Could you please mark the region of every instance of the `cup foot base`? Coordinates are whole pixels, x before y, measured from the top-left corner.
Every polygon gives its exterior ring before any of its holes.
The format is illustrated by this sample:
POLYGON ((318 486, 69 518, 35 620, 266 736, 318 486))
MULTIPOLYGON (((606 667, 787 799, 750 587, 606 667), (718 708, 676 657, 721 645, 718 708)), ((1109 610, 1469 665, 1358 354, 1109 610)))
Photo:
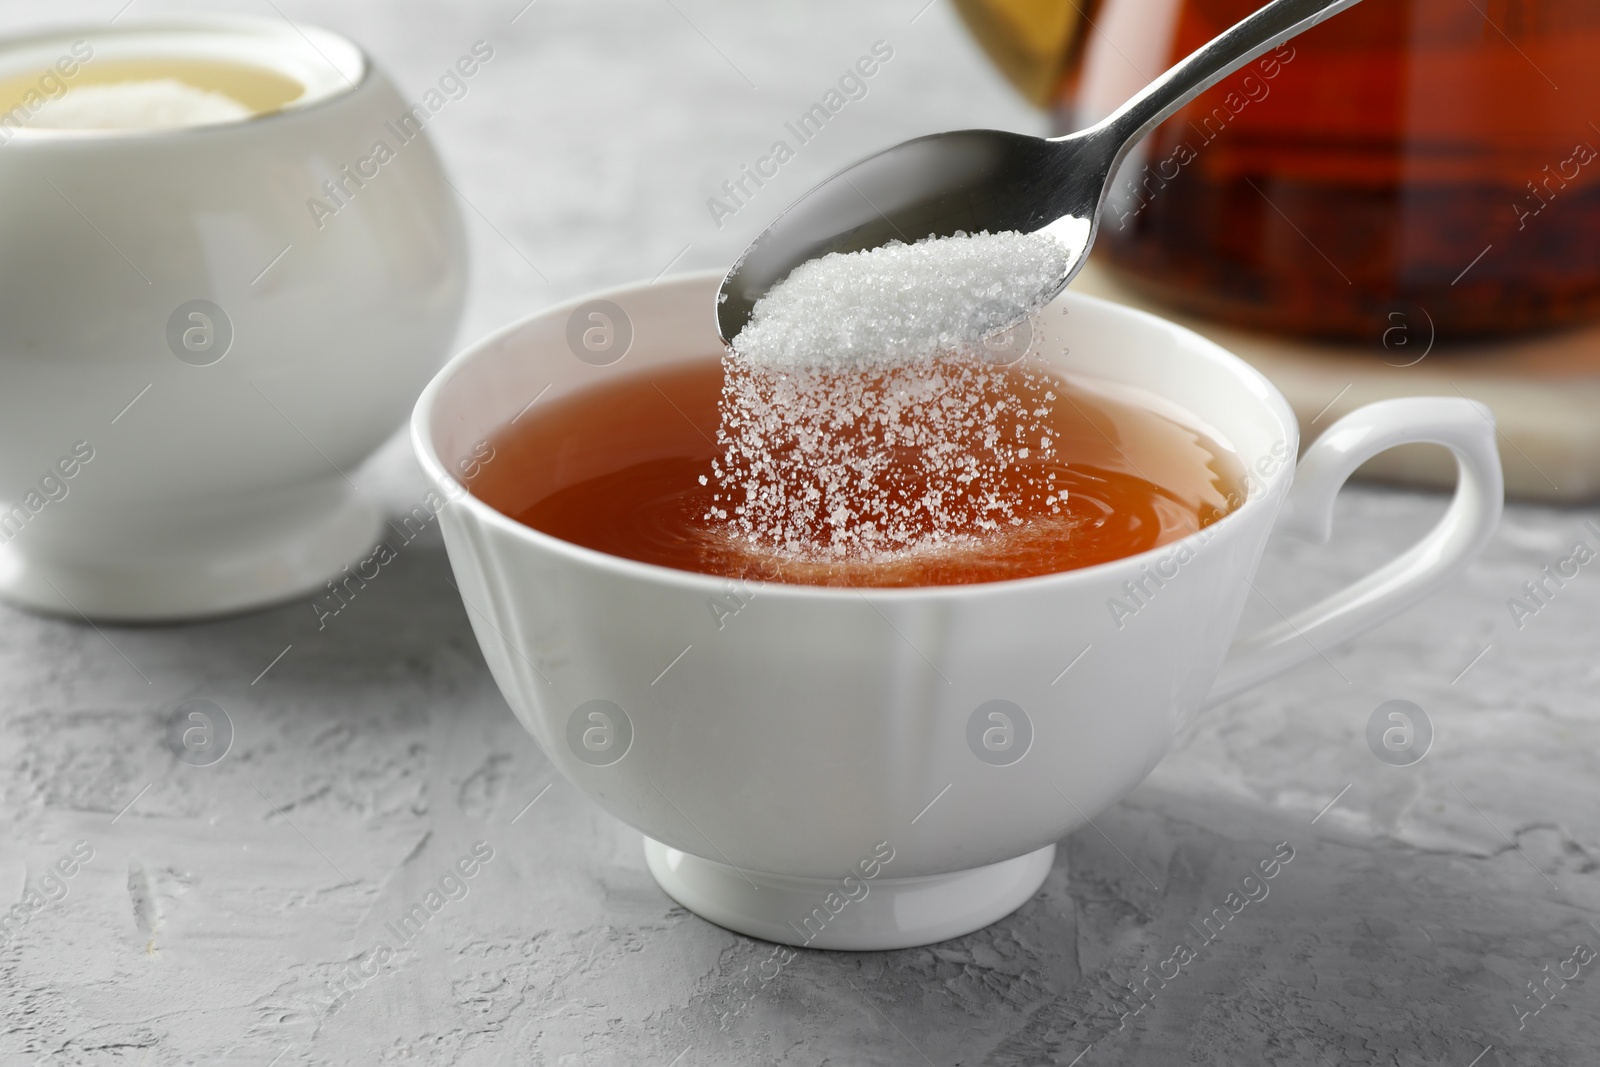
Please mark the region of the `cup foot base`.
POLYGON ((661 888, 681 905, 710 922, 745 935, 782 944, 822 949, 881 950, 922 946, 965 935, 1005 917, 1032 897, 1049 874, 1055 855, 1055 844, 1023 856, 980 868, 926 876, 864 880, 869 892, 832 913, 826 902, 832 892, 835 906, 846 897, 839 880, 766 874, 739 869, 677 850, 647 837, 643 846, 648 867, 661 888))
POLYGON ((29 530, 0 547, 0 598, 26 609, 67 618, 140 623, 179 621, 235 613, 321 592, 325 582, 373 549, 383 525, 380 508, 348 486, 323 483, 307 490, 278 495, 265 507, 250 507, 207 516, 187 526, 174 528, 161 550, 121 552, 119 545, 92 561, 49 554, 48 542, 42 551, 29 552, 29 530))

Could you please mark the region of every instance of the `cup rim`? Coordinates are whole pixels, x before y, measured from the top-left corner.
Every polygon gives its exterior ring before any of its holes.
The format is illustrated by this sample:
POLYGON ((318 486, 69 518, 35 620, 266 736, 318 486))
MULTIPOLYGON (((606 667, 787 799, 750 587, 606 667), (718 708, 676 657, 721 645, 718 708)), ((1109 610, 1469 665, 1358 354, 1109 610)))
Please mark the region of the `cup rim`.
MULTIPOLYGON (((0 146, 31 143, 41 144, 104 141, 145 141, 155 138, 179 138, 211 135, 304 115, 339 103, 370 84, 376 66, 367 51, 349 36, 317 25, 291 23, 287 18, 281 20, 304 35, 305 28, 335 39, 353 51, 361 67, 354 79, 305 105, 280 107, 276 110, 225 121, 186 126, 151 128, 109 128, 1 127, 8 135, 0 146)), ((189 13, 156 14, 105 27, 68 23, 16 35, 0 35, 0 50, 58 38, 81 37, 91 31, 98 34, 123 34, 152 30, 229 30, 245 32, 277 31, 278 20, 250 14, 197 12, 189 13)))
MULTIPOLYGON (((1292 458, 1285 461, 1236 509, 1195 533, 1133 554, 1082 567, 1040 575, 986 582, 915 586, 826 586, 752 579, 738 579, 633 560, 572 543, 529 526, 493 508, 452 475, 434 448, 431 425, 434 406, 443 390, 476 359, 539 318, 565 316, 589 301, 619 298, 648 288, 722 280, 724 270, 700 270, 672 275, 652 281, 643 279, 586 293, 526 315, 480 338, 451 357, 422 391, 414 407, 409 427, 413 453, 431 485, 443 491, 446 507, 465 505, 478 521, 579 566, 601 569, 617 577, 648 581, 716 595, 734 580, 760 589, 760 595, 834 602, 865 596, 893 601, 956 600, 1033 588, 1087 584, 1113 568, 1138 566, 1184 546, 1195 547, 1242 526, 1284 491, 1296 468, 1292 458)), ((1284 427, 1290 458, 1298 453, 1299 424, 1285 396, 1264 374, 1237 355, 1192 330, 1154 314, 1091 295, 1070 293, 1069 297, 1135 320, 1148 320, 1183 333, 1200 345, 1192 355, 1212 360, 1255 387, 1262 402, 1284 427)))

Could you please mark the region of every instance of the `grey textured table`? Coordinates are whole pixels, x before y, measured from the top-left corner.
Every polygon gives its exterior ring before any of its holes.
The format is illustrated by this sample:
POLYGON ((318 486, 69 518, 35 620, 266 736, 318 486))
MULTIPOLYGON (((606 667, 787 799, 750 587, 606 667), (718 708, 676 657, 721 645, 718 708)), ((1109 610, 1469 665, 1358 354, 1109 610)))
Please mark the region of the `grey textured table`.
MULTIPOLYGON (((435 532, 417 541, 320 632, 307 603, 196 626, 97 628, 0 611, 0 902, 13 902, 61 857, 75 875, 0 948, 0 1063, 241 1064, 1027 1064, 1198 1063, 1553 1065, 1594 1061, 1600 989, 1582 946, 1599 947, 1600 582, 1585 568, 1519 627, 1506 602, 1584 538, 1586 513, 1515 507, 1485 558, 1449 590, 1380 631, 1204 716, 1144 787, 1064 844, 1044 890, 993 928, 929 949, 863 954, 800 953, 772 982, 753 980, 770 947, 726 932, 671 904, 646 873, 637 836, 562 782, 507 710, 484 669, 435 532), (171 710, 190 698, 215 701, 234 724, 232 750, 212 767, 179 763, 165 741, 171 710), (1389 699, 1416 701, 1434 727, 1432 752, 1410 767, 1380 762, 1366 740, 1369 717, 1389 699), (481 840, 493 855, 419 935, 402 947, 391 926, 481 840), (1210 941, 1199 925, 1283 841, 1294 859, 1210 941), (380 944, 401 949, 375 974, 359 971, 380 944), (1195 957, 1169 965, 1180 941, 1195 957)), ((431 128, 468 204, 477 278, 462 339, 597 285, 726 262, 767 216, 824 174, 875 146, 942 127, 1039 125, 987 69, 942 2, 729 4, 680 0, 313 4, 278 0, 278 9, 356 35, 416 95, 477 39, 492 42, 495 58, 431 128), (748 205, 717 221, 706 202, 879 39, 895 57, 748 205)), ((1275 542, 1257 585, 1280 607, 1301 603, 1391 556, 1443 511, 1440 497, 1363 489, 1347 492, 1330 549, 1275 542)), ((424 493, 403 442, 396 438, 355 477, 399 513, 424 493)), ((5 0, 0 28, 114 16, 125 0, 60 4, 47 11, 5 0)))

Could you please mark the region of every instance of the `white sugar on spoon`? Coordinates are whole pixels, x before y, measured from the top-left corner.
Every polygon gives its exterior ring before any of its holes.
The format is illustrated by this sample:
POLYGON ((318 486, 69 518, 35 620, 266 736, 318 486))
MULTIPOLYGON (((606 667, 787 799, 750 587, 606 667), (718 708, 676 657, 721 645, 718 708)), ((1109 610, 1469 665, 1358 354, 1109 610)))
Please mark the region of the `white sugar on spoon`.
POLYGON ((921 362, 937 355, 976 347, 991 333, 1025 318, 1053 294, 1056 283, 1076 253, 1049 233, 1002 233, 959 234, 908 244, 897 242, 858 252, 832 253, 803 263, 756 302, 749 321, 733 340, 733 348, 744 362, 764 370, 847 370, 921 362))

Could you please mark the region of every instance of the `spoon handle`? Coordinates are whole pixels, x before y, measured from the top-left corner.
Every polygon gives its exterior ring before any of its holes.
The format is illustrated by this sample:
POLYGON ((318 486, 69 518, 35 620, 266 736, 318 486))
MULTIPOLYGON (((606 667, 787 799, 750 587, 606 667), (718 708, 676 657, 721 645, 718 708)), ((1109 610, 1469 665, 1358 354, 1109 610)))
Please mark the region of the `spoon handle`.
POLYGON ((1273 47, 1359 2, 1359 0, 1273 0, 1176 64, 1104 120, 1084 133, 1105 136, 1115 147, 1118 161, 1125 150, 1160 123, 1208 88, 1273 47))

